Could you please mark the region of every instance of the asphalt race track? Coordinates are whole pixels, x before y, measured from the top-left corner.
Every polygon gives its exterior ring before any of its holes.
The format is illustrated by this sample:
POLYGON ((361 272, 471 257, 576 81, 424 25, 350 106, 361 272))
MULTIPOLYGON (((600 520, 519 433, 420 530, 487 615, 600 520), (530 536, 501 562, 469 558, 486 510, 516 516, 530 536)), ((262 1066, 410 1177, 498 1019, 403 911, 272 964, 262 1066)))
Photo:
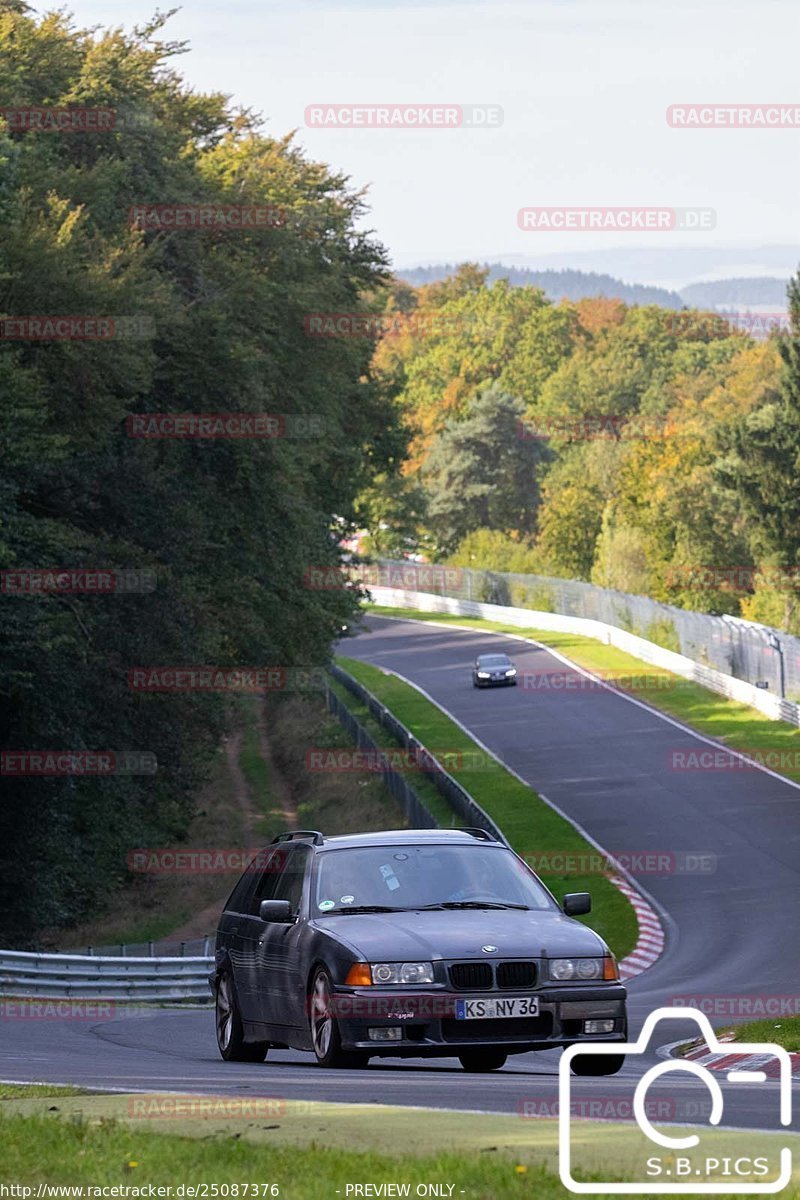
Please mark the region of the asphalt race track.
MULTIPOLYGON (((800 862, 800 789, 762 770, 673 770, 671 752, 708 749, 702 739, 610 689, 557 687, 568 668, 550 653, 522 641, 420 623, 368 617, 364 633, 342 644, 342 653, 394 670, 422 688, 510 767, 614 854, 653 852, 690 865, 705 856, 704 868, 635 876, 635 883, 653 899, 664 921, 667 943, 659 963, 629 983, 633 1035, 647 1013, 679 996, 728 997, 793 997, 798 993, 800 862), (522 672, 551 677, 554 687, 474 690, 469 666, 478 652, 506 648, 522 672)), ((265 1064, 224 1064, 217 1055, 211 1010, 124 1011, 104 1021, 6 1021, 1 1023, 0 1079, 45 1080, 124 1090, 184 1091, 352 1102, 371 1102, 517 1113, 525 1101, 553 1103, 557 1097, 559 1052, 511 1057, 504 1069, 489 1076, 468 1075, 455 1060, 375 1060, 362 1072, 318 1070, 310 1055, 274 1051, 265 1064)), ((726 1086, 724 1126, 776 1128, 777 1082, 726 1086)), ((573 1081, 578 1096, 629 1097, 640 1071, 627 1064, 617 1077, 573 1081)), ((670 1084, 673 1095, 699 1095, 694 1082, 677 1075, 670 1084)), ((696 1029, 676 1022, 657 1039, 664 1045, 696 1029)), ((657 1046, 649 1047, 647 1063, 656 1062, 657 1046)))

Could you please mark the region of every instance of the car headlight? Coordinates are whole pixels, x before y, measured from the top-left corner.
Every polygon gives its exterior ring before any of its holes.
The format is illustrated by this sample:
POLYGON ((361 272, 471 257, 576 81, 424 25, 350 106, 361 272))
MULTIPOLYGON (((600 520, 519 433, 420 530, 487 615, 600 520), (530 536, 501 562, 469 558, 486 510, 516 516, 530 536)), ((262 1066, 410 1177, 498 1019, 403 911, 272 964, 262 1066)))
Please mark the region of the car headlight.
POLYGON ((478 670, 477 673, 477 677, 486 679, 490 678, 490 673, 488 672, 478 670))
POLYGON ((516 668, 512 668, 505 671, 505 675, 508 677, 509 676, 515 676, 517 672, 516 668))
POLYGON ((558 959, 550 960, 549 966, 550 978, 559 981, 576 980, 592 980, 604 978, 604 961, 603 957, 593 958, 558 959))
POLYGON ((430 984, 434 982, 432 962, 404 962, 402 963, 377 963, 371 965, 371 975, 373 984, 381 985, 394 984, 410 985, 415 984, 430 984))

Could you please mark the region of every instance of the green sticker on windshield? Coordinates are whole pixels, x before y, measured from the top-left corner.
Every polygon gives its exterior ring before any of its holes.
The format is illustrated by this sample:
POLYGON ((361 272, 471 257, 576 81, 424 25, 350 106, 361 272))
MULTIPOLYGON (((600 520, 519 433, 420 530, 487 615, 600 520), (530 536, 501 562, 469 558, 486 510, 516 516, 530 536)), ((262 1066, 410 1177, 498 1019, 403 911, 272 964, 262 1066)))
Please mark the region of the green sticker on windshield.
POLYGON ((327 911, 335 907, 335 901, 328 899, 319 902, 318 908, 322 911, 327 911))

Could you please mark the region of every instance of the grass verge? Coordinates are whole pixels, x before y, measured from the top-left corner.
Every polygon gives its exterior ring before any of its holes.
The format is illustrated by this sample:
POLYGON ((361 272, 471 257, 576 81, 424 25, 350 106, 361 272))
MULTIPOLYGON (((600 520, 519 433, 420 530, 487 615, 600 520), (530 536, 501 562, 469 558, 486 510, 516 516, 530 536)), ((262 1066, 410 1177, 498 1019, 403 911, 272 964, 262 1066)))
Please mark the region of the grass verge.
MULTIPOLYGON (((522 856, 552 852, 562 855, 596 856, 596 851, 569 822, 555 812, 527 785, 521 782, 500 763, 481 754, 475 742, 439 708, 404 681, 370 664, 339 656, 340 665, 379 698, 432 753, 447 751, 479 752, 480 766, 453 767, 451 773, 500 827, 513 848, 522 856)), ((629 902, 603 874, 565 875, 547 877, 547 884, 559 900, 566 892, 587 890, 592 893, 593 911, 584 921, 604 938, 618 958, 624 957, 636 944, 638 929, 635 914, 629 902)))
POLYGON ((677 719, 730 748, 754 757, 796 782, 800 782, 800 730, 785 722, 771 720, 755 709, 712 692, 698 684, 646 663, 616 648, 579 635, 516 627, 499 622, 439 613, 423 613, 416 610, 371 606, 369 610, 378 615, 395 616, 500 632, 537 641, 556 650, 577 664, 606 678, 611 674, 621 676, 620 687, 628 678, 628 687, 637 698, 677 719))
POLYGON ((800 1053, 800 1016, 784 1016, 786 1017, 768 1018, 742 1024, 719 1032, 733 1034, 734 1042, 759 1042, 776 1044, 793 1053, 800 1053))
POLYGON ((39 1099, 57 1097, 71 1097, 87 1094, 84 1090, 70 1085, 58 1085, 46 1083, 40 1084, 16 1084, 0 1082, 0 1101, 13 1099, 34 1098, 39 1099))
MULTIPOLYGON (((353 1196, 353 1185, 363 1185, 360 1194, 378 1194, 375 1184, 406 1185, 413 1196, 419 1183, 445 1185, 438 1195, 465 1196, 472 1200, 501 1200, 522 1196, 545 1200, 565 1200, 569 1195, 557 1177, 557 1120, 546 1118, 524 1120, 503 1114, 453 1112, 373 1105, 342 1105, 260 1098, 105 1095, 63 1099, 56 1105, 28 1100, 0 1102, 0 1134, 4 1150, 0 1177, 25 1184, 126 1185, 132 1188, 164 1184, 258 1184, 258 1196, 278 1195, 284 1200, 353 1196), (205 1103, 205 1115, 183 1115, 175 1109, 183 1101, 197 1114, 205 1103), (387 1153, 387 1147, 403 1146, 404 1154, 387 1153)), ((580 1121, 573 1124, 573 1154, 587 1178, 624 1179, 640 1156, 637 1150, 641 1136, 632 1124, 580 1121)), ((737 1156, 742 1147, 742 1131, 708 1130, 703 1152, 737 1156)), ((776 1138, 767 1134, 748 1134, 747 1154, 775 1152, 776 1138)), ((796 1186, 781 1194, 796 1200, 796 1186)))

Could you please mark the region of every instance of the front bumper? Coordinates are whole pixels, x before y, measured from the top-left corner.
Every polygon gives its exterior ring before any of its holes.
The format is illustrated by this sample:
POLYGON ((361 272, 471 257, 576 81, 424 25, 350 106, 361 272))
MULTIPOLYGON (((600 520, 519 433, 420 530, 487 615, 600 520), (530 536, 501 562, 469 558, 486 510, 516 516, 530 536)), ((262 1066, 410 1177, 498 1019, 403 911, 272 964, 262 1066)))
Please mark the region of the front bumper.
POLYGON ((534 995, 540 1003, 538 1016, 462 1020, 456 1018, 456 1001, 487 997, 503 999, 503 991, 473 993, 431 989, 420 993, 376 988, 335 988, 334 1010, 344 1048, 366 1050, 376 1056, 452 1056, 460 1051, 483 1046, 502 1047, 509 1053, 566 1046, 581 1042, 623 1042, 627 1037, 626 990, 622 984, 613 984, 564 987, 546 987, 532 991, 509 991, 505 996, 534 995), (582 1024, 589 1019, 613 1019, 614 1028, 612 1033, 586 1035, 582 1024), (401 1037, 393 1041, 377 1041, 370 1037, 369 1030, 385 1027, 399 1028, 401 1037))

